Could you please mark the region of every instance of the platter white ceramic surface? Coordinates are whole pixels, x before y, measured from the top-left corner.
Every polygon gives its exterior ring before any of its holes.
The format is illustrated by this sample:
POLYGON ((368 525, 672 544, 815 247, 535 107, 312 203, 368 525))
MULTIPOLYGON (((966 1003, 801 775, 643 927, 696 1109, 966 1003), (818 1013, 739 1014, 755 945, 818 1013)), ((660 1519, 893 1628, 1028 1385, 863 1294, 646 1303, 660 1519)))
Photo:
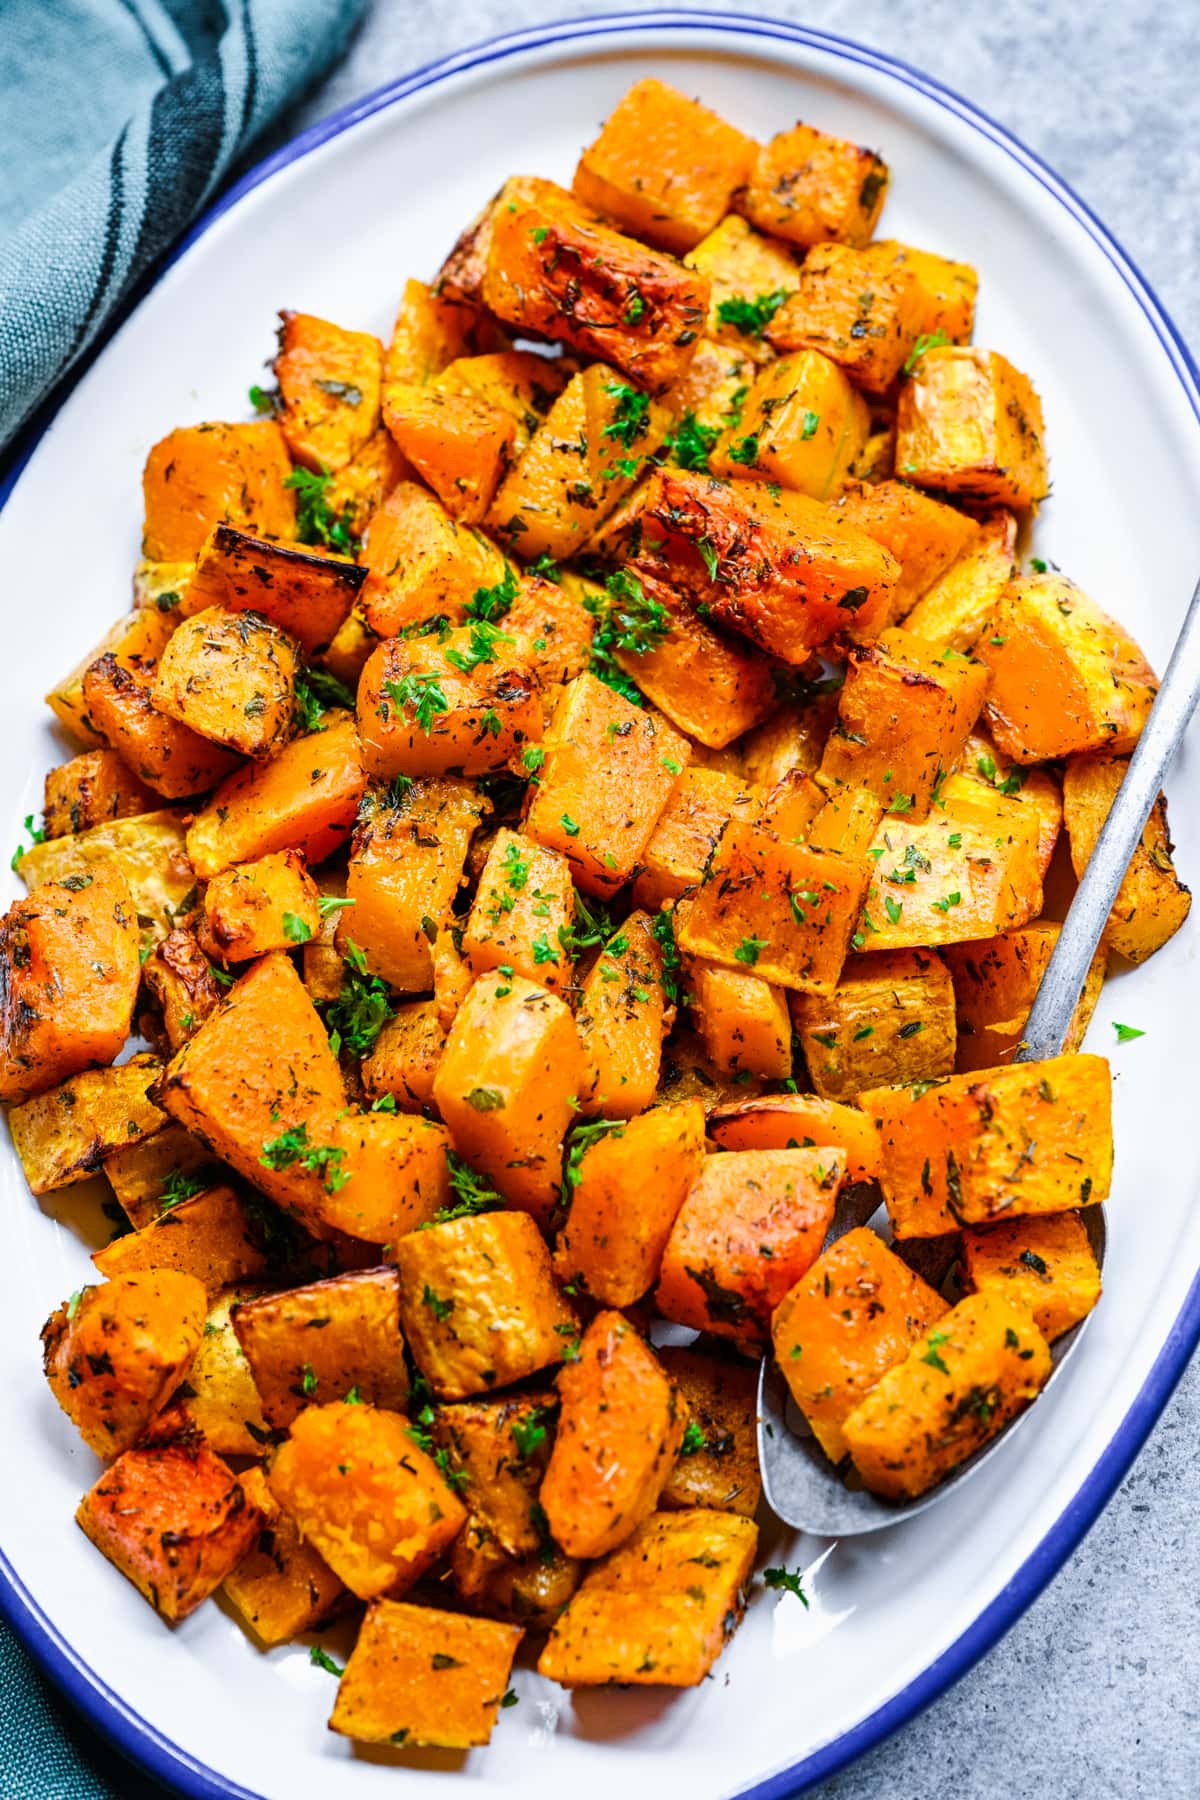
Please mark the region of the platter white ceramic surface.
MULTIPOLYGON (((7 649, 0 672, 6 754, 0 773, 0 816, 15 844, 22 816, 40 807, 42 771, 63 756, 38 698, 127 605, 140 528, 140 471, 147 447, 177 424, 246 416, 246 391, 272 350, 275 310, 292 306, 386 335, 405 276, 432 273, 457 231, 508 172, 539 172, 568 182, 579 149, 634 78, 658 73, 762 138, 799 117, 882 150, 894 170, 886 233, 976 263, 983 279, 976 337, 1030 372, 1044 399, 1054 484, 1033 544, 1127 623, 1161 667, 1200 566, 1200 401, 1190 362, 1138 277, 1087 211, 1026 151, 952 95, 875 53, 791 27, 722 15, 644 14, 546 27, 482 47, 397 83, 276 156, 203 226, 87 373, 43 435, 0 516, 7 649)), ((360 1752, 325 1730, 334 1684, 297 1646, 262 1655, 217 1603, 172 1631, 84 1540, 71 1515, 98 1468, 50 1397, 40 1374, 38 1331, 50 1308, 86 1279, 99 1216, 78 1189, 35 1202, 7 1145, 0 1147, 5 1252, 0 1261, 0 1431, 8 1476, 0 1486, 0 1604, 52 1676, 129 1752, 188 1795, 375 1800, 386 1794, 520 1793, 521 1798, 794 1793, 897 1724, 982 1653, 1058 1567, 1109 1495, 1157 1415, 1200 1330, 1200 1208, 1194 1161, 1196 930, 1187 929, 1147 966, 1106 989, 1088 1046, 1115 1056, 1117 1150, 1104 1299, 1078 1355, 1011 1448, 925 1516, 856 1544, 764 1536, 765 1560, 805 1565, 811 1608, 757 1585, 744 1628, 696 1692, 562 1692, 522 1669, 490 1748, 467 1756, 360 1752), (1117 1049, 1113 1018, 1143 1027, 1146 1037, 1117 1049)), ((1171 778, 1172 819, 1184 877, 1200 872, 1200 787, 1193 744, 1171 778)))

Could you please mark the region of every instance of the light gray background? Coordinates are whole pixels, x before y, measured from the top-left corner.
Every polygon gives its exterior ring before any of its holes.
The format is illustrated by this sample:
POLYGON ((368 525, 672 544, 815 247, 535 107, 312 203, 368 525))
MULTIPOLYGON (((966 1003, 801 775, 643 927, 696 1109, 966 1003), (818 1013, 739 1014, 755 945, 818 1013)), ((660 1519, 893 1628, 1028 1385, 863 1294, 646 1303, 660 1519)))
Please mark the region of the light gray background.
MULTIPOLYGON (((1114 1502, 1056 1581, 986 1660, 915 1722, 819 1790, 822 1800, 1100 1800, 1104 1797, 1195 1800, 1200 1794, 1200 1532, 1191 1529, 1200 1494, 1200 1375, 1193 1366, 1114 1502)), ((731 10, 767 12, 867 42, 940 78, 1017 133, 1083 195, 1132 255, 1191 345, 1200 346, 1200 0, 838 0, 763 0, 759 6, 731 10)), ((601 0, 377 0, 347 59, 300 113, 304 125, 415 65, 518 25, 603 11, 601 0)))

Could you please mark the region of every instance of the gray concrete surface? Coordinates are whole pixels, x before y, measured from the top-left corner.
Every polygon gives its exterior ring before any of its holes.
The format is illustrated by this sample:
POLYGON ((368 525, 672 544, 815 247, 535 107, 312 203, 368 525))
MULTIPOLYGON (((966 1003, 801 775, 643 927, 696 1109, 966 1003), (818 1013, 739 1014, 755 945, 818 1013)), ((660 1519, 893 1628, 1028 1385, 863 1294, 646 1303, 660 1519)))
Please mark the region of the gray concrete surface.
MULTIPOLYGON (((1134 1800, 1194 1800, 1200 1793, 1200 1536, 1192 1527, 1199 1499, 1200 1373, 1193 1365, 1127 1481, 1073 1559, 999 1647, 924 1715, 818 1791, 827 1800, 1134 1800)), ((742 11, 770 12, 870 43, 942 79, 1009 127, 1049 161, 1101 215, 1142 269, 1190 343, 1200 349, 1200 3, 1196 0, 1099 0, 1093 5, 1041 0, 762 0, 742 11)), ((303 110, 297 124, 307 124, 407 68, 516 25, 602 11, 600 0, 377 0, 348 57, 303 110)))

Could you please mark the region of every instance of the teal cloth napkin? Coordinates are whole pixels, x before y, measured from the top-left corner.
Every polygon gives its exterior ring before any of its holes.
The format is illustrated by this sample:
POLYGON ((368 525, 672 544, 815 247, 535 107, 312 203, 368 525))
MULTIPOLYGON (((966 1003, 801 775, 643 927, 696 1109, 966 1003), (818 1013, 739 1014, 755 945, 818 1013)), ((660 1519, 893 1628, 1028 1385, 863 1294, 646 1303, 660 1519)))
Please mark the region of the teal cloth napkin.
MULTIPOLYGON (((341 52, 367 0, 0 0, 0 147, 6 175, 0 186, 0 451, 53 395, 61 381, 84 358, 148 271, 244 162, 248 150, 341 52)), ((5 1800, 147 1800, 162 1793, 91 1733, 41 1680, 10 1630, 0 1622, 0 1795, 5 1800)))

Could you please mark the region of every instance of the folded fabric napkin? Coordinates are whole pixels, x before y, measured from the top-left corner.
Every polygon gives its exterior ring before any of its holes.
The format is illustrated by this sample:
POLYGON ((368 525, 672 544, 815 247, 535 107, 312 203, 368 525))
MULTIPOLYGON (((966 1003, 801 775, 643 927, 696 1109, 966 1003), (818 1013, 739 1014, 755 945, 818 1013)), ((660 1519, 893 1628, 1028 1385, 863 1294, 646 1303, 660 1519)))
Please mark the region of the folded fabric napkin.
POLYGON ((145 273, 217 192, 257 137, 340 53, 367 0, 0 0, 0 136, 6 179, 0 187, 0 452, 69 369, 78 362, 145 273))
MULTIPOLYGON (((247 150, 339 55, 367 0, 0 0, 0 141, 6 173, 0 192, 0 451, 87 352, 145 274, 245 160, 247 150)), ((140 1800, 162 1790, 144 1781, 65 1710, 38 1676, 10 1631, 0 1622, 0 1794, 7 1800, 140 1800)))

